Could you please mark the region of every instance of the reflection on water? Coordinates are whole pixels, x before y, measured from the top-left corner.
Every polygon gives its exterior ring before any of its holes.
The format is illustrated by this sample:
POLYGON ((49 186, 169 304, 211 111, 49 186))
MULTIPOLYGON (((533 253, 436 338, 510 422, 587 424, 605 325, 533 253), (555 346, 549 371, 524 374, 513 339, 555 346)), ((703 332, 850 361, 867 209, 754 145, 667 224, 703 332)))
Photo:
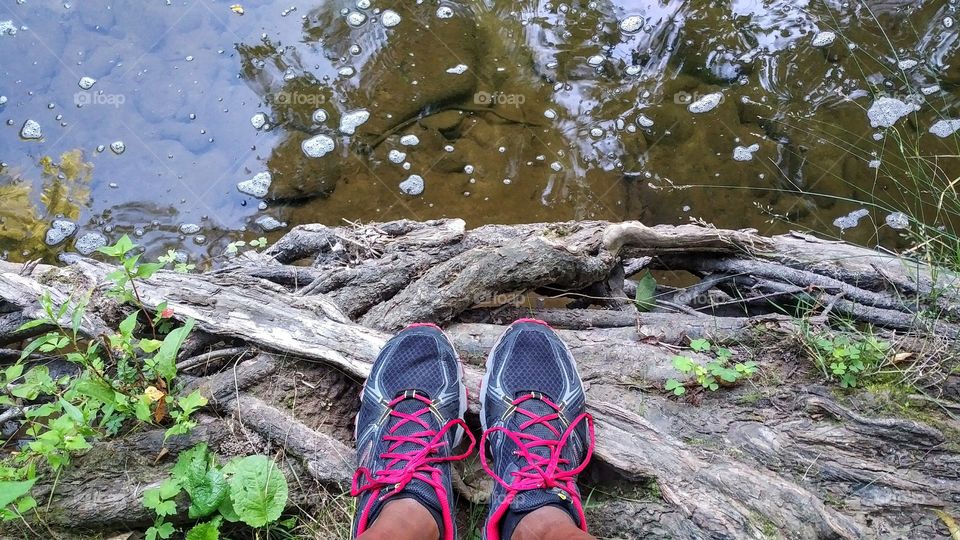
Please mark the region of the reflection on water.
MULTIPOLYGON (((0 252, 15 260, 79 249, 130 232, 157 254, 173 248, 196 259, 223 254, 227 242, 281 232, 296 223, 460 216, 471 224, 598 218, 673 223, 699 218, 726 227, 755 227, 766 233, 804 227, 865 242, 897 243, 902 218, 865 204, 871 196, 885 206, 918 210, 931 203, 923 193, 903 193, 896 176, 911 166, 895 149, 903 140, 922 154, 957 155, 955 112, 960 78, 955 7, 950 2, 737 0, 731 2, 645 1, 423 3, 367 0, 245 4, 242 16, 225 3, 206 0, 52 2, 20 0, 0 5, 0 252), (69 238, 49 247, 48 231, 69 238)), ((936 162, 944 175, 960 175, 954 158, 936 162)))

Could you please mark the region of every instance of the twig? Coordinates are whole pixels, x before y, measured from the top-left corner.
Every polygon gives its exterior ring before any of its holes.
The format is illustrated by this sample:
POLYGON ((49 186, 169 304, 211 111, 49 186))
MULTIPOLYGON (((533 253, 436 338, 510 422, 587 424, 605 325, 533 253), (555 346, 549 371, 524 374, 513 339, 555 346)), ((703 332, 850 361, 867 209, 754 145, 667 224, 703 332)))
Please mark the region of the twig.
POLYGON ((189 358, 177 364, 176 367, 178 371, 190 369, 206 363, 212 360, 236 356, 241 356, 249 352, 256 352, 250 347, 235 347, 212 351, 189 358))

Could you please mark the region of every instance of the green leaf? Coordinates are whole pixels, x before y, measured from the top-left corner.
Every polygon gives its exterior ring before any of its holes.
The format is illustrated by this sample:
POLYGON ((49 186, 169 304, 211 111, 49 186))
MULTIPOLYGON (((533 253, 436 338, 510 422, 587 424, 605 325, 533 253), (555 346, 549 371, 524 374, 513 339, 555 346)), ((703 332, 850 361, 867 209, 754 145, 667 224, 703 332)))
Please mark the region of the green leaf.
POLYGON ((30 369, 24 378, 24 382, 11 390, 10 393, 17 397, 30 400, 36 399, 38 395, 42 393, 46 394, 53 393, 56 389, 54 382, 49 374, 49 369, 44 365, 37 365, 30 369))
POLYGON ((260 527, 278 519, 285 507, 288 495, 288 488, 286 480, 279 468, 269 459, 261 455, 252 455, 240 459, 232 469, 233 473, 230 479, 230 495, 235 510, 242 521, 252 527, 260 527))
POLYGON ((692 359, 688 357, 679 355, 673 357, 672 362, 674 368, 683 373, 688 373, 693 370, 695 365, 692 359))
POLYGON ((685 386, 675 379, 668 379, 665 384, 665 390, 673 392, 676 396, 683 395, 686 391, 685 386))
POLYGON ((19 499, 16 504, 16 509, 18 513, 22 514, 37 507, 37 502, 32 496, 26 495, 19 499))
POLYGON ((240 518, 233 506, 233 504, 230 496, 226 496, 221 502, 218 509, 221 516, 229 522, 235 523, 240 521, 240 518))
POLYGON ((138 343, 139 348, 144 352, 148 354, 152 353, 158 349, 162 345, 162 341, 153 339, 141 339, 138 343))
POLYGON ((22 363, 17 363, 10 366, 6 369, 4 373, 5 379, 8 383, 18 378, 22 375, 24 367, 22 363))
POLYGON ((16 331, 19 332, 33 328, 48 323, 49 321, 42 319, 34 319, 22 324, 16 331))
POLYGON ((195 519, 205 517, 216 511, 223 499, 227 496, 229 488, 226 480, 222 472, 215 468, 211 468, 196 482, 185 483, 185 487, 191 498, 191 502, 188 512, 190 518, 195 519))
POLYGON ((213 519, 207 522, 199 524, 195 526, 186 533, 186 540, 219 540, 220 535, 219 530, 222 519, 219 515, 213 519))
POLYGON ((201 407, 207 404, 207 399, 201 394, 200 390, 196 390, 187 396, 178 397, 177 403, 184 415, 188 416, 201 407))
POLYGON ((655 307, 655 296, 657 283, 655 279, 648 270, 645 270, 643 276, 637 281, 635 296, 635 304, 639 312, 647 312, 655 307))
POLYGON ((168 522, 163 523, 163 524, 156 528, 158 537, 162 539, 166 539, 172 536, 175 531, 173 524, 168 522))
POLYGON ((29 492, 37 479, 33 479, 22 481, 8 481, 0 482, 0 508, 4 508, 22 496, 29 492))
POLYGON ((699 352, 707 352, 711 350, 711 345, 709 341, 701 338, 690 341, 690 346, 692 350, 699 352))
POLYGON ((129 315, 119 324, 118 328, 122 336, 129 340, 131 337, 135 328, 137 317, 138 312, 134 311, 129 315))
POLYGON ((176 373, 176 356, 183 342, 191 331, 195 323, 194 319, 188 319, 182 327, 172 330, 164 339, 154 358, 158 375, 171 382, 176 373))
POLYGON ((115 244, 98 248, 98 251, 112 257, 120 257, 124 255, 135 247, 128 235, 124 234, 115 244))
POLYGON ((70 419, 74 421, 77 425, 84 425, 86 422, 83 414, 81 410, 73 404, 61 397, 58 401, 61 406, 70 419))
POLYGON ((147 279, 153 276, 163 265, 159 263, 144 263, 137 266, 135 272, 132 273, 133 277, 138 278, 147 279))
POLYGON ((115 403, 115 391, 104 383, 98 380, 87 378, 83 378, 77 382, 74 388, 80 394, 94 399, 102 403, 109 404, 115 403))

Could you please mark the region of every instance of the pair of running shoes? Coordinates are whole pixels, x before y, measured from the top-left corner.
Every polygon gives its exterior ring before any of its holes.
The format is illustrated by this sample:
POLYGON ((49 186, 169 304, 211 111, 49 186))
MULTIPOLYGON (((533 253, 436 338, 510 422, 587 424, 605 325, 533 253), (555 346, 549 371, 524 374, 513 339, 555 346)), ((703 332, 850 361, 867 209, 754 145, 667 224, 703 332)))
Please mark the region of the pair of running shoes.
MULTIPOLYGON (((509 539, 521 517, 548 504, 564 509, 581 529, 587 529, 576 477, 587 466, 594 444, 593 422, 584 405, 584 389, 569 349, 545 322, 524 318, 509 326, 489 354, 479 396, 482 433, 479 452, 482 467, 495 480, 488 515, 483 531, 485 540, 509 539)), ((389 340, 375 362, 363 389, 356 427, 358 465, 350 492, 359 499, 353 525, 354 537, 368 530, 386 503, 394 499, 413 498, 429 510, 437 522, 441 540, 456 539, 456 525, 453 520, 452 462, 468 458, 477 443, 463 419, 468 403, 462 367, 452 344, 439 328, 431 324, 415 324, 389 340), (464 435, 470 440, 465 451, 454 454, 464 435)))

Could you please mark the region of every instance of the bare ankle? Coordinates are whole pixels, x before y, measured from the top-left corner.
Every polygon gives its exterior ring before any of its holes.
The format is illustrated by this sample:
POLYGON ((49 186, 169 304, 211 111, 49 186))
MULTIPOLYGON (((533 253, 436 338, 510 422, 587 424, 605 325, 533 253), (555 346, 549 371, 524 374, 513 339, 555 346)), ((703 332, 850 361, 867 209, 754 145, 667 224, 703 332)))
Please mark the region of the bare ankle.
POLYGON ((385 504, 374 522, 366 532, 358 537, 358 540, 439 540, 439 532, 437 523, 430 511, 415 499, 409 498, 392 500, 385 504))
POLYGON ((506 540, 595 540, 594 537, 582 531, 567 512, 557 507, 547 505, 529 513, 519 521, 511 539, 503 539, 506 540))

